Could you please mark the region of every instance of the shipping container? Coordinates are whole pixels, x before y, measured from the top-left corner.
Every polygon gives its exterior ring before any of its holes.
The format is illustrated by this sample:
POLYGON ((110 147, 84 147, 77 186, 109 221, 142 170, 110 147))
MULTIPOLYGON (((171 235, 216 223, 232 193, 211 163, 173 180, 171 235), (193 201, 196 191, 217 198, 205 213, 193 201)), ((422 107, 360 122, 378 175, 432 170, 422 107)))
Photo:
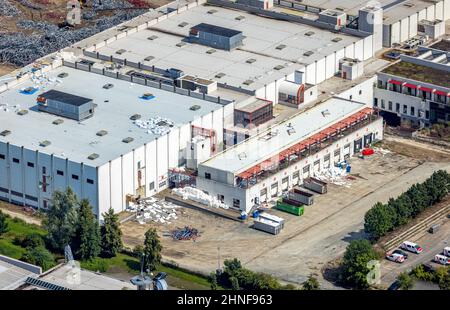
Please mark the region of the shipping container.
POLYGON ((306 205, 312 205, 314 202, 314 194, 301 189, 300 187, 296 186, 288 193, 288 198, 290 199, 306 205))
POLYGON ((262 231, 275 235, 279 234, 283 226, 281 223, 274 221, 265 218, 260 217, 256 219, 255 218, 253 228, 262 231))
POLYGON ((304 180, 303 185, 304 188, 311 190, 320 194, 324 194, 327 193, 327 183, 317 179, 313 178, 309 178, 304 180))
POLYGON ((304 205, 300 205, 296 202, 285 198, 282 200, 277 201, 276 209, 295 215, 299 216, 303 215, 304 211, 304 205))

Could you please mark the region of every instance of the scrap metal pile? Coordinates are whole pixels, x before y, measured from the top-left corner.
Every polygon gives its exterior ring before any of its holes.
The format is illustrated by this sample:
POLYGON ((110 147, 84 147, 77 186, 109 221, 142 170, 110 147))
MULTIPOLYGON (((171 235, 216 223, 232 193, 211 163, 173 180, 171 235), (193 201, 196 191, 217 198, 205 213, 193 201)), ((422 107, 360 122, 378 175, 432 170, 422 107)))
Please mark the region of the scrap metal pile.
MULTIPOLYGON (((107 9, 111 8, 116 9, 133 7, 128 1, 114 0, 102 0, 95 10, 91 11, 86 10, 82 14, 87 16, 90 21, 88 26, 77 29, 73 29, 66 27, 61 28, 54 24, 43 21, 21 20, 17 22, 17 28, 24 30, 31 30, 33 34, 27 35, 21 32, 5 33, 0 33, 0 63, 8 63, 22 67, 31 63, 37 59, 69 46, 79 41, 145 13, 148 10, 142 9, 118 11, 110 16, 101 16, 96 14, 96 9, 107 9)), ((17 16, 16 8, 7 0, 0 0, 0 16, 17 16)), ((21 5, 34 9, 40 9, 40 6, 36 6, 30 0, 20 0, 21 5)))
POLYGON ((186 226, 183 228, 178 228, 174 230, 171 231, 171 235, 174 240, 193 240, 195 241, 200 235, 197 229, 193 228, 193 227, 186 226))
POLYGON ((163 201, 159 201, 152 197, 140 199, 137 204, 131 205, 128 207, 127 211, 137 212, 136 219, 141 225, 147 222, 154 222, 164 224, 171 224, 174 219, 175 221, 178 217, 177 214, 177 210, 179 207, 169 202, 163 201))

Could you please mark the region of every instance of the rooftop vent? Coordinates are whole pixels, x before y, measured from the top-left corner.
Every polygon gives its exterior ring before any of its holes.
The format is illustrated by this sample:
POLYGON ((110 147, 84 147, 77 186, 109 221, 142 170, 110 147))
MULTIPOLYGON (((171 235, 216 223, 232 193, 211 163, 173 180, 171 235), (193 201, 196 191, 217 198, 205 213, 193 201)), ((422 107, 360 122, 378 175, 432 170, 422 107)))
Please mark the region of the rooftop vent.
POLYGON ((332 39, 333 42, 337 42, 342 41, 342 38, 338 37, 336 37, 332 39))
POLYGON ((53 121, 52 124, 56 125, 60 125, 61 124, 64 122, 63 119, 57 119, 53 121))
POLYGON ((188 23, 186 22, 180 22, 182 23, 178 24, 178 27, 184 27, 188 25, 188 23))
POLYGON ((277 50, 281 50, 287 47, 285 46, 287 45, 281 44, 276 47, 277 50))
POLYGON ((315 34, 315 32, 311 31, 309 31, 304 34, 307 36, 311 36, 315 34))
POLYGON ((116 29, 119 31, 123 31, 128 29, 130 27, 126 26, 121 26, 116 29))
POLYGON ((247 81, 246 79, 243 83, 243 84, 249 86, 247 85, 251 85, 254 81, 249 79, 247 81))
POLYGON ((202 107, 198 105, 194 105, 190 107, 190 110, 195 111, 199 110, 199 109, 202 107))
POLYGON ((6 137, 7 136, 12 133, 11 132, 10 130, 5 130, 1 132, 0 131, 0 136, 6 137))
POLYGON ((216 52, 216 50, 214 49, 210 49, 205 52, 208 54, 212 54, 216 52))
POLYGON ((139 114, 135 114, 131 116, 130 119, 131 120, 137 120, 141 118, 141 115, 139 114))
POLYGON ((91 154, 87 157, 87 158, 91 160, 95 160, 95 159, 99 158, 99 155, 97 153, 93 153, 91 154))
POLYGON ((46 147, 50 145, 51 143, 50 141, 46 140, 42 141, 39 143, 39 146, 44 147, 46 147))
POLYGON ((17 114, 21 116, 28 114, 28 110, 24 109, 22 109, 18 111, 17 114))
POLYGON ((115 52, 115 53, 119 55, 120 55, 126 52, 126 50, 124 49, 120 49, 115 52))
POLYGON ((282 65, 278 65, 273 68, 275 70, 280 70, 284 68, 284 66, 282 65))
POLYGON ((215 75, 215 78, 221 78, 225 76, 225 73, 219 73, 215 75))
POLYGON ((310 51, 308 51, 303 54, 303 55, 308 57, 314 54, 314 52, 310 51))
POLYGON ((123 139, 122 142, 126 143, 130 143, 135 140, 131 137, 127 137, 123 139))
POLYGON ((252 63, 256 62, 256 59, 251 58, 247 60, 246 59, 246 63, 252 64, 252 63))
POLYGON ((108 132, 105 130, 101 130, 97 132, 96 135, 99 136, 103 136, 107 135, 108 132))
POLYGON ((151 56, 147 56, 147 57, 143 59, 146 61, 150 61, 154 59, 156 57, 151 56))
POLYGON ((219 12, 217 10, 213 9, 210 10, 206 12, 209 14, 213 14, 219 12))
POLYGON ((154 40, 158 38, 158 36, 154 35, 151 36, 146 39, 150 40, 154 40))
POLYGON ((186 45, 186 42, 182 42, 184 41, 177 43, 176 46, 178 47, 182 47, 186 45))
POLYGON ((246 18, 244 17, 246 16, 239 15, 241 16, 238 16, 234 19, 240 21, 246 18))

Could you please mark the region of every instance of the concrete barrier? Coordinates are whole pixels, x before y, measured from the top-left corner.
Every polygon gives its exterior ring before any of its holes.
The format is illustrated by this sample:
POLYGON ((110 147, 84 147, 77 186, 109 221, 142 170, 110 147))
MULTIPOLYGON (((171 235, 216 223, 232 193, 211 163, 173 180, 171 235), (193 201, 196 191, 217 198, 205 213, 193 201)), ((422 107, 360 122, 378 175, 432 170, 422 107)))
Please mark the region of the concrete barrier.
POLYGON ((2 261, 12 265, 26 270, 39 275, 42 273, 42 268, 38 266, 34 265, 24 262, 11 258, 6 256, 0 255, 0 261, 2 261))

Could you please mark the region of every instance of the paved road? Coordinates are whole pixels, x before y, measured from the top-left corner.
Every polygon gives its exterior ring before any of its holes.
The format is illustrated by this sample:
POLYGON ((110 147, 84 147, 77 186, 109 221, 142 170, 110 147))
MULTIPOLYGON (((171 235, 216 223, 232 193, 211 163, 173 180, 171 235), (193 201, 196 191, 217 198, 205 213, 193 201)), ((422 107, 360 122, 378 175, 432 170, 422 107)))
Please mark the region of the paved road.
POLYGON ((450 240, 450 220, 445 218, 445 221, 438 232, 434 234, 427 233, 419 238, 410 240, 420 245, 425 250, 420 254, 408 253, 409 255, 407 260, 401 264, 385 260, 381 264, 381 270, 382 276, 381 281, 381 285, 387 287, 395 281, 397 277, 401 272, 408 271, 420 264, 430 262, 436 254, 441 253, 444 247, 449 246, 450 240))

